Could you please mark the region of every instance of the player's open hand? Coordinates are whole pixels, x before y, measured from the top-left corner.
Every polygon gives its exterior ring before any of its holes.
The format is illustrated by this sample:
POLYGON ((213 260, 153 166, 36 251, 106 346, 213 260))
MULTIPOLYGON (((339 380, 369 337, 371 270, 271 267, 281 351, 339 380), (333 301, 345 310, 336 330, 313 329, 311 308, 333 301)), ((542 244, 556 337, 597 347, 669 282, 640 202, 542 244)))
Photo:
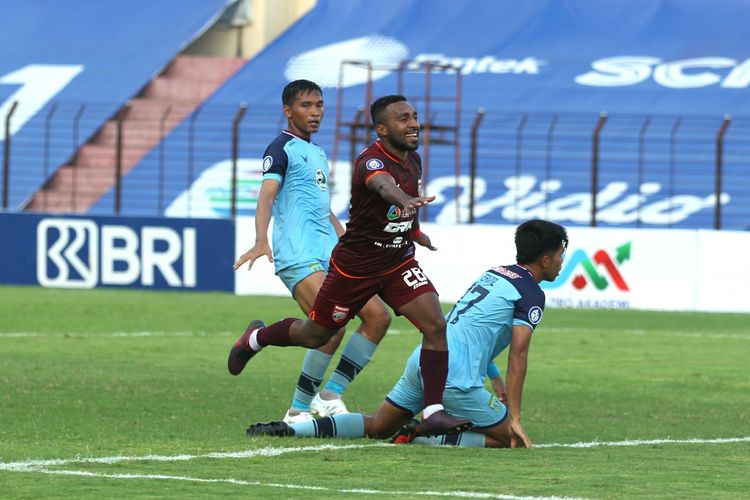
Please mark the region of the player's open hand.
POLYGON ((266 242, 260 242, 262 243, 257 243, 250 249, 239 257, 233 266, 233 270, 238 270, 245 262, 249 262, 248 266, 248 270, 251 269, 256 259, 266 254, 269 262, 273 263, 273 254, 270 245, 266 242))
POLYGON ((409 199, 403 208, 407 213, 412 210, 414 210, 420 207, 432 202, 437 198, 434 194, 433 196, 421 197, 416 197, 409 199))
POLYGON ((437 248, 433 246, 430 239, 428 235, 420 231, 413 235, 413 241, 418 244, 431 250, 436 252, 437 248))
POLYGON ((532 448, 532 444, 530 439, 521 425, 520 421, 511 421, 508 432, 510 436, 510 442, 511 448, 516 448, 520 447, 525 448, 532 448))

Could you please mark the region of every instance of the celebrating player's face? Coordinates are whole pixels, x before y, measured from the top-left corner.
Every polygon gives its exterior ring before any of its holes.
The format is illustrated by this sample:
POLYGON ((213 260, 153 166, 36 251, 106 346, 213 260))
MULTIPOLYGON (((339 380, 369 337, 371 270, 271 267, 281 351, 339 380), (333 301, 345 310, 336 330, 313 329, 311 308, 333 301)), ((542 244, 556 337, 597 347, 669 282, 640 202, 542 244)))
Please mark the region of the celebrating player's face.
POLYGON ((420 125, 417 117, 417 113, 411 105, 405 101, 401 101, 390 104, 386 109, 386 113, 383 125, 387 132, 386 136, 381 138, 387 141, 395 148, 402 151, 414 151, 418 149, 418 144, 420 125))
POLYGON ((289 121, 289 128, 292 133, 308 140, 312 134, 318 132, 324 113, 324 109, 322 95, 316 91, 308 91, 297 95, 292 105, 283 107, 284 113, 289 121))

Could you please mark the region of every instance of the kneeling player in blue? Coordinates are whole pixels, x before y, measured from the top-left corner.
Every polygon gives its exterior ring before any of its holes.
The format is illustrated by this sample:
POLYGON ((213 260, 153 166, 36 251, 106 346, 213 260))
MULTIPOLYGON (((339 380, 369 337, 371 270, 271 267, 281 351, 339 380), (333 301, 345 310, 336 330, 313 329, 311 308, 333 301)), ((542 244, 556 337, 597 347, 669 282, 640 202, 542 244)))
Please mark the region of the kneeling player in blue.
POLYGON ((458 418, 470 420, 474 426, 467 432, 432 437, 423 433, 419 422, 412 419, 423 409, 423 385, 419 367, 419 346, 411 355, 402 376, 374 414, 351 413, 288 425, 283 422, 257 423, 247 429, 247 435, 264 435, 306 437, 390 438, 399 443, 445 444, 481 447, 531 447, 532 443, 521 424, 521 405, 531 336, 543 313, 546 297, 538 284, 542 281, 553 281, 560 272, 568 239, 565 227, 547 221, 531 219, 517 227, 515 237, 517 256, 515 265, 493 267, 485 272, 473 283, 447 316, 447 337, 450 355, 448 376, 443 401, 446 411, 458 418), (492 360, 509 346, 506 382, 507 406, 485 388, 484 379, 493 364, 492 360))

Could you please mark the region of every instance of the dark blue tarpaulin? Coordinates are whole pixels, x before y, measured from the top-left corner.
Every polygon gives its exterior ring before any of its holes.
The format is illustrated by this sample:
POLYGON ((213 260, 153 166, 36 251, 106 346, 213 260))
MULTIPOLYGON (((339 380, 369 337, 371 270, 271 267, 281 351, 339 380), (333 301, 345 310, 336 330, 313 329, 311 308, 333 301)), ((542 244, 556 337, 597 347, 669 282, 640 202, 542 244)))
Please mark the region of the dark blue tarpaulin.
POLYGON ((78 135, 83 142, 128 99, 133 96, 219 15, 228 0, 139 0, 117 1, 87 0, 54 0, 32 1, 0 0, 0 133, 0 142, 4 141, 6 117, 14 101, 19 102, 10 124, 13 148, 10 209, 17 208, 36 190, 44 179, 39 156, 24 155, 24 148, 39 147, 45 128, 45 120, 49 117, 53 142, 48 160, 51 172, 68 159, 75 150, 70 131, 73 116, 80 111, 80 104, 86 104, 78 135), (58 107, 52 113, 51 108, 56 102, 58 107))
MULTIPOLYGON (((216 102, 262 102, 278 100, 279 88, 285 81, 303 76, 331 87, 337 84, 341 59, 373 60, 376 64, 395 64, 405 59, 449 62, 463 66, 465 108, 481 106, 502 110, 557 112, 643 112, 681 114, 750 114, 750 38, 746 36, 745 24, 750 17, 750 3, 731 0, 621 0, 611 1, 583 0, 484 1, 462 0, 385 0, 381 2, 320 0, 315 9, 254 60, 212 99, 216 102)), ((378 74, 378 88, 395 87, 395 72, 378 74)))
MULTIPOLYGON (((731 0, 534 0, 530 1, 416 0, 349 1, 319 0, 314 9, 242 69, 206 103, 205 109, 247 102, 249 121, 275 123, 279 114, 251 115, 261 108, 279 105, 280 88, 297 77, 314 80, 324 87, 328 115, 316 140, 331 153, 338 81, 344 83, 343 104, 350 112, 365 103, 367 71, 350 65, 341 73, 341 60, 364 60, 372 62, 372 96, 393 93, 397 88, 399 62, 411 61, 460 66, 463 73, 461 174, 468 173, 468 132, 474 111, 481 107, 488 111, 485 128, 480 132, 480 222, 508 222, 523 216, 556 216, 562 223, 589 224, 591 210, 579 201, 590 195, 591 135, 602 111, 610 115, 602 132, 601 194, 602 224, 689 227, 713 227, 715 139, 724 115, 750 115, 750 42, 745 25, 750 16, 750 3, 731 0), (649 163, 638 173, 639 134, 643 128, 648 155, 642 155, 649 163), (531 210, 533 200, 548 200, 555 197, 558 211, 531 210), (517 130, 538 141, 538 145, 522 143, 524 155, 517 154, 517 130), (526 199, 525 209, 505 211, 505 200, 526 199), (488 133, 494 125, 500 136, 490 152, 488 133), (674 134, 687 132, 703 126, 700 139, 674 134), (570 132, 581 136, 580 144, 569 139, 570 132)), ((193 166, 196 179, 191 196, 196 206, 215 195, 205 215, 227 215, 227 163, 230 147, 228 143, 212 153, 203 153, 193 166), (220 168, 213 184, 206 172, 220 168)), ((743 176, 741 167, 727 160, 722 200, 726 214, 733 215, 724 226, 744 228, 740 213, 749 208, 747 191, 737 181, 743 176)), ((441 186, 452 188, 453 164, 435 159, 431 166, 432 193, 441 186)), ((437 97, 456 94, 456 75, 437 73, 431 81, 430 92, 437 97)), ((145 182, 154 168, 155 152, 128 176, 133 184, 145 182)), ((448 213, 454 197, 448 188, 430 210, 430 219, 448 213)), ((259 160, 272 132, 242 150, 243 159, 259 160)), ((405 83, 404 94, 425 96, 424 76, 411 76, 405 83)), ((184 157, 184 142, 167 139, 166 157, 184 157)), ((185 196, 184 187, 177 184, 165 191, 173 206, 185 196)), ((725 139, 730 147, 739 122, 735 119, 725 139)), ((251 166, 241 176, 258 178, 258 166, 251 166)), ((253 213, 252 203, 245 204, 239 213, 253 213)), ((728 148, 728 153, 742 159, 741 150, 728 148)), ((97 208, 111 207, 111 195, 97 208)), ((185 125, 172 136, 185 137, 185 125)))

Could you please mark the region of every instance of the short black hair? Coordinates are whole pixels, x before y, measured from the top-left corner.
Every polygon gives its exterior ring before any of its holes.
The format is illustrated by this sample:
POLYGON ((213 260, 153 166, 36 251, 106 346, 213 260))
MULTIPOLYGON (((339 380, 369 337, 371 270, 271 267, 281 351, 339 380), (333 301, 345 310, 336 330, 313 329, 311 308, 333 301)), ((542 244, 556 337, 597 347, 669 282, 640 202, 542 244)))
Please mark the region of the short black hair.
POLYGON ((285 86, 282 92, 282 104, 289 106, 293 105, 295 99, 299 94, 316 91, 322 95, 323 93, 319 85, 309 80, 300 79, 291 82, 285 86))
POLYGON ((370 113, 373 126, 375 126, 382 123, 383 115, 386 108, 391 104, 397 102, 408 101, 403 95, 388 95, 379 98, 373 102, 370 107, 370 113))
POLYGON ((517 263, 522 264, 526 264, 534 262, 545 254, 557 251, 560 247, 567 248, 568 242, 567 230, 561 225, 545 220, 535 219, 524 222, 516 228, 515 241, 517 253, 516 258, 517 263))

